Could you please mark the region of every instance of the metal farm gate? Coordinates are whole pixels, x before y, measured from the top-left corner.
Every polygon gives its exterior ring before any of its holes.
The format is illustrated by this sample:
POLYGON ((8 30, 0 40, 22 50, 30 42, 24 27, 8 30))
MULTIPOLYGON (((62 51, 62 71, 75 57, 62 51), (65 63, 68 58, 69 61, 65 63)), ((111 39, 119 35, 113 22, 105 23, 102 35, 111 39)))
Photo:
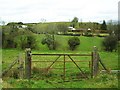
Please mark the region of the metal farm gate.
POLYGON ((69 77, 68 79, 68 71, 70 75, 71 73, 71 76, 75 76, 80 78, 75 78, 73 79, 78 80, 81 78, 87 78, 85 79, 92 78, 97 75, 97 74, 99 70, 99 66, 98 68, 99 62, 100 62, 104 69, 107 70, 104 65, 101 61, 99 55, 98 51, 97 53, 97 49, 95 46, 94 49, 90 54, 34 54, 33 52, 33 55, 30 48, 26 49, 25 62, 25 78, 30 79, 30 78, 35 76, 33 76, 33 72, 39 72, 38 76, 39 74, 43 75, 39 77, 43 77, 44 75, 48 75, 47 77, 49 77, 49 78, 55 75, 59 74, 59 78, 60 76, 63 81, 71 80, 70 79, 69 77), (88 66, 87 68, 88 72, 87 74, 84 68, 86 67, 81 67, 83 62, 87 64, 88 66), (90 60, 77 60, 78 58, 76 57, 89 57, 90 60), (58 70, 58 73, 54 73, 53 71, 56 71, 54 70, 58 70), (59 67, 53 67, 57 64, 57 62, 59 67), (74 65, 67 65, 68 63, 72 63, 74 65), (78 70, 77 73, 72 73, 77 70, 78 70), (49 72, 53 72, 51 73, 49 74, 49 72), (41 59, 38 60, 38 58, 39 58, 41 59), (76 69, 73 68, 77 67, 76 68, 76 69), (37 59, 35 59, 36 57, 37 59), (46 60, 47 59, 49 60, 46 60), (35 66, 37 67, 34 67, 35 66), (60 72, 61 71, 63 72, 60 72))
MULTIPOLYGON (((39 64, 35 66, 39 67, 37 66, 39 65, 40 66, 38 70, 36 67, 36 70, 40 71, 40 73, 43 73, 42 76, 44 75, 48 75, 52 74, 51 76, 57 75, 57 76, 62 78, 65 82, 67 77, 68 80, 69 78, 68 78, 70 74, 72 77, 70 78, 74 78, 73 77, 73 75, 75 79, 75 76, 78 77, 77 79, 81 77, 84 78, 88 78, 88 77, 85 72, 81 69, 80 64, 81 63, 85 62, 84 63, 85 65, 85 63, 89 66, 86 68, 90 68, 91 67, 90 63, 90 59, 89 61, 87 60, 83 61, 85 60, 80 61, 82 60, 77 60, 73 59, 73 57, 84 56, 91 56, 91 54, 32 54, 32 58, 33 57, 39 56, 44 58, 49 57, 51 57, 47 59, 50 59, 52 57, 53 59, 53 56, 55 60, 42 60, 42 58, 39 60, 31 60, 33 66, 34 66, 34 62, 35 63, 39 64)), ((35 70, 35 68, 35 67, 32 68, 35 70)))
POLYGON ((24 64, 24 59, 22 59, 21 55, 9 65, 9 67, 4 70, 0 76, 0 77, 5 76, 8 72, 9 74, 10 69, 16 65, 18 62, 18 66, 16 67, 18 71, 18 77, 22 79, 24 78, 27 79, 36 79, 38 80, 43 79, 52 80, 52 82, 55 78, 58 82, 58 78, 61 81, 79 80, 81 80, 81 78, 87 79, 89 78, 93 78, 98 75, 99 71, 100 71, 99 64, 100 63, 102 67, 103 67, 105 71, 109 72, 101 60, 101 59, 96 47, 94 45, 93 51, 89 54, 55 54, 38 54, 32 53, 30 48, 26 49, 25 52, 25 62, 24 64))

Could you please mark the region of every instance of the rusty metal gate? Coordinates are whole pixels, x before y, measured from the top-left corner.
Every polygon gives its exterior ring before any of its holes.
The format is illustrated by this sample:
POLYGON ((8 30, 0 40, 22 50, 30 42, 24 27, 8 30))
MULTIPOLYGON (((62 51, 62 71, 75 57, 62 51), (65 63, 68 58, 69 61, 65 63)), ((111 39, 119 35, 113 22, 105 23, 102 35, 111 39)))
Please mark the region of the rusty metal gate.
POLYGON ((92 67, 91 66, 90 63, 91 65, 90 61, 91 63, 90 59, 89 61, 87 60, 83 61, 85 60, 80 61, 82 60, 74 60, 73 57, 76 56, 74 57, 81 56, 92 56, 92 54, 32 54, 32 57, 37 56, 44 56, 48 57, 49 56, 53 56, 51 57, 58 56, 54 58, 56 59, 54 60, 50 61, 52 60, 46 60, 48 61, 44 60, 32 60, 33 65, 32 63, 33 66, 35 62, 39 63, 38 62, 44 65, 45 66, 47 67, 44 67, 40 68, 42 72, 40 73, 49 73, 50 70, 57 69, 62 69, 63 72, 61 72, 62 74, 62 78, 65 82, 66 80, 66 69, 69 69, 72 70, 70 69, 75 70, 73 68, 77 67, 75 68, 79 70, 80 71, 76 74, 78 74, 77 77, 79 74, 79 78, 80 76, 84 78, 88 78, 88 77, 85 73, 81 68, 80 65, 79 65, 76 63, 84 62, 88 64, 88 68, 92 67), (72 63, 76 66, 75 67, 71 67, 67 68, 67 64, 66 66, 67 63, 72 63), (59 63, 60 65, 60 67, 52 67, 56 64, 59 63), (63 57, 63 60, 59 60, 59 59, 63 57), (49 63, 49 65, 47 65, 44 63, 49 63), (67 57, 67 61, 66 59, 67 57))
MULTIPOLYGON (((78 79, 84 78, 88 79, 88 78, 96 76, 98 71, 98 63, 99 59, 98 58, 98 54, 96 49, 92 52, 89 54, 36 54, 31 52, 31 49, 26 49, 25 64, 25 77, 28 79, 35 76, 32 76, 34 72, 36 72, 40 71, 39 75, 40 74, 42 75, 41 77, 45 76, 43 75, 48 75, 48 77, 52 77, 52 75, 48 73, 54 70, 56 70, 61 69, 58 71, 59 73, 57 74, 61 75, 61 79, 64 81, 70 80, 67 75, 69 75, 66 73, 72 74, 72 76, 77 75, 76 77, 80 77, 75 79, 76 80, 80 80, 78 79), (88 75, 85 71, 86 69, 84 66, 83 68, 81 62, 84 62, 83 67, 85 63, 88 65, 88 70, 89 74, 88 75), (79 57, 86 57, 85 58, 89 57, 89 60, 81 60, 81 58, 80 58, 79 57), (54 67, 54 66, 57 62, 59 67, 54 67), (78 70, 79 70, 75 75, 74 71, 78 70), (73 64, 71 65, 67 65, 67 64, 71 63, 73 64), (77 61, 78 57, 79 58, 79 61, 78 59, 77 61), (67 73, 68 68, 69 70, 67 73), (73 68, 77 67, 76 68, 76 69, 73 68), (37 58, 39 57, 40 59, 37 58), (74 66, 76 67, 71 67, 74 66), (61 73, 60 70, 62 71, 61 73), (49 57, 51 58, 48 58, 49 57), (47 59, 49 60, 46 60, 47 59), (34 67, 35 66, 37 67, 34 67), (41 66, 43 67, 40 67, 41 66)), ((54 75, 56 75, 55 73, 54 75)))

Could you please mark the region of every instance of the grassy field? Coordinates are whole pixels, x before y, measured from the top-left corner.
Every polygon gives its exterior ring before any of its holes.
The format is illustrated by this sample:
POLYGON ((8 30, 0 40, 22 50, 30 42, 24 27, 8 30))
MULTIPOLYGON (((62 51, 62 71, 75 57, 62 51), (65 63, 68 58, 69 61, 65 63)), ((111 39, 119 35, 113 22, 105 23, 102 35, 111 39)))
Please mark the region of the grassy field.
MULTIPOLYGON (((81 79, 78 81, 73 81, 71 78, 70 82, 63 82, 63 81, 60 76, 61 73, 62 75, 63 71, 64 70, 51 70, 50 75, 52 72, 52 77, 45 76, 42 79, 40 73, 33 74, 33 78, 29 81, 25 79, 15 79, 11 77, 4 77, 3 80, 3 87, 6 88, 114 88, 118 87, 118 79, 116 74, 112 75, 113 74, 102 74, 98 75, 95 79, 81 79), (58 76, 54 76, 56 75, 60 75, 58 76), (60 81, 61 83, 58 82, 60 81), (17 86, 16 84, 17 82, 17 86)), ((74 51, 70 51, 67 44, 67 40, 71 37, 67 36, 62 36, 56 35, 55 38, 58 42, 59 41, 58 45, 57 50, 49 50, 47 47, 47 46, 41 44, 41 39, 45 36, 43 35, 35 35, 36 39, 37 37, 38 46, 38 50, 32 50, 32 53, 73 53, 84 54, 88 53, 90 54, 93 48, 93 46, 97 46, 100 54, 100 56, 103 62, 108 69, 118 69, 118 56, 117 52, 106 52, 102 50, 101 43, 103 39, 104 38, 96 37, 87 37, 81 36, 79 37, 81 42, 80 46, 74 51)), ((19 54, 21 54, 23 59, 25 55, 24 50, 14 49, 3 49, 2 52, 2 67, 4 71, 14 59, 15 60, 19 54)), ((79 71, 75 66, 73 63, 66 63, 66 67, 68 68, 66 71, 66 76, 68 80, 70 79, 70 75, 72 74, 76 75, 75 74, 79 72, 79 71), (71 68, 71 67, 75 67, 76 68, 71 68)), ((46 57, 34 56, 33 55, 32 60, 44 60, 48 61, 49 60, 54 61, 56 57, 51 57, 53 56, 46 57)), ((89 63, 87 62, 81 62, 76 64, 83 68, 81 69, 84 71, 90 72, 89 63)), ((33 63, 33 66, 31 67, 36 67, 37 69, 41 67, 44 68, 50 65, 50 63, 40 63, 42 64, 37 63, 33 63)), ((81 60, 88 61, 92 59, 89 57, 73 57, 75 61, 76 60, 81 60)), ((63 63, 56 62, 56 64, 52 67, 63 67, 63 63)), ((59 61, 63 60, 63 58, 62 56, 59 60, 59 61)), ((66 57, 66 60, 70 60, 70 59, 66 57)))
MULTIPOLYGON (((93 48, 93 46, 97 46, 99 50, 103 49, 101 47, 101 43, 103 39, 104 38, 94 37, 87 37, 81 36, 79 37, 80 41, 80 45, 77 49, 76 51, 80 52, 81 51, 91 51, 93 48)), ((69 36, 59 35, 55 35, 55 40, 59 41, 58 42, 58 45, 57 50, 60 51, 64 51, 68 52, 69 50, 69 48, 67 42, 70 37, 74 37, 73 36, 69 36)), ((48 50, 49 49, 45 46, 41 44, 41 39, 46 35, 39 34, 41 35, 35 35, 35 36, 37 39, 38 44, 39 48, 39 50, 46 51, 44 50, 48 50)))

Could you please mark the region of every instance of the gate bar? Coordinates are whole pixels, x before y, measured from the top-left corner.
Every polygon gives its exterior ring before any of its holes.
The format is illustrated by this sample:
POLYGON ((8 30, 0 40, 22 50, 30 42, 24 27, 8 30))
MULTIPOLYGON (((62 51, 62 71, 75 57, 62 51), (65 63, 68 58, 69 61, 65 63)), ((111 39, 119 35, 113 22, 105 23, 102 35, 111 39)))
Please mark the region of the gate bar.
POLYGON ((81 72, 83 76, 86 76, 84 77, 88 78, 85 74, 81 69, 72 58, 68 55, 69 58, 71 59, 81 72))
POLYGON ((63 56, 65 55, 66 56, 70 55, 71 56, 92 56, 92 54, 31 54, 33 55, 37 55, 48 56, 46 55, 51 56, 49 55, 54 56, 59 56, 57 55, 61 56, 59 55, 63 56))
POLYGON ((56 59, 48 68, 48 71, 54 63, 59 59, 61 55, 59 55, 56 59))

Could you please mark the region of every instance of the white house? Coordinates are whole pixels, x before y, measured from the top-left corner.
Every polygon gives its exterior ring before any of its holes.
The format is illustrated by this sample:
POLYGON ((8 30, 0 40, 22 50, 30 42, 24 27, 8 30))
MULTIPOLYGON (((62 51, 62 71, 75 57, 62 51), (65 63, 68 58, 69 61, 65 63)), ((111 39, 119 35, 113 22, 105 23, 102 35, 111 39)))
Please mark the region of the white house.
POLYGON ((27 27, 27 25, 19 25, 21 26, 17 26, 17 28, 22 29, 28 28, 27 27))
POLYGON ((68 29, 72 30, 76 30, 76 29, 72 27, 68 27, 68 29))

